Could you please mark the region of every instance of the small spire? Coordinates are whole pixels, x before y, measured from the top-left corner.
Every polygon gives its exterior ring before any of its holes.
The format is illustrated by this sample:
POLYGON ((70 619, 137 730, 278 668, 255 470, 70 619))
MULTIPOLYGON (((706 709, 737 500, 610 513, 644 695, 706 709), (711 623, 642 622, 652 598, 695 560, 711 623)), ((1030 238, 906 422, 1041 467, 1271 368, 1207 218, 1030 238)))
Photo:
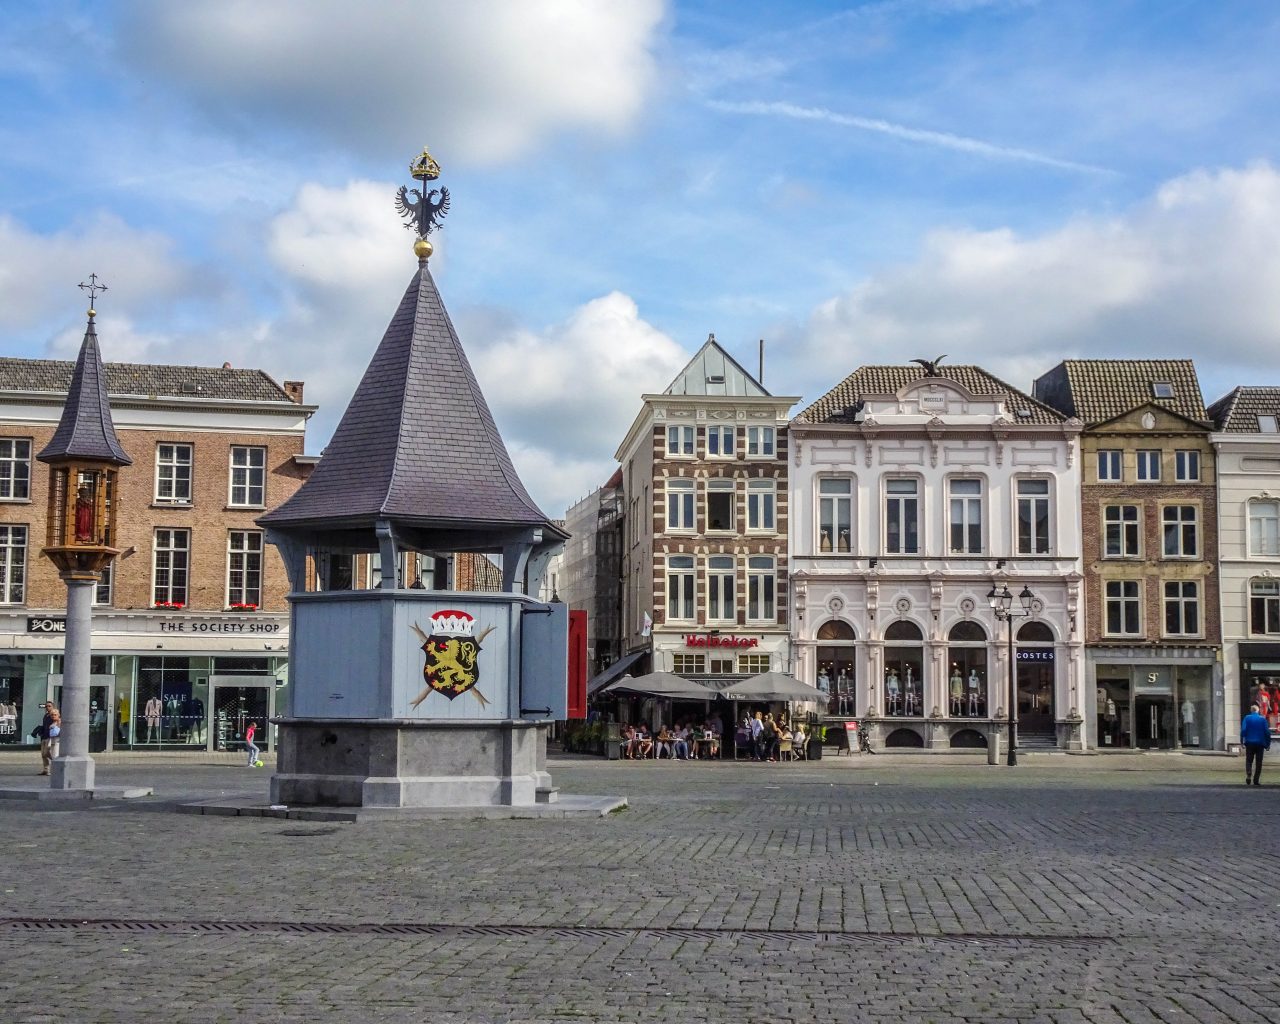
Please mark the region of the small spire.
POLYGON ((424 184, 424 189, 409 189, 403 186, 396 193, 397 210, 406 221, 405 227, 417 235, 413 249, 423 267, 435 248, 427 237, 432 230, 438 230, 449 209, 450 197, 447 187, 426 190, 425 183, 437 180, 442 170, 425 146, 423 150, 409 165, 411 176, 424 184))
POLYGON ((90 307, 87 312, 88 316, 92 318, 96 316, 95 301, 98 294, 106 291, 109 288, 104 284, 99 283, 97 278, 96 273, 91 272, 88 283, 81 282, 77 287, 88 292, 90 296, 90 307))

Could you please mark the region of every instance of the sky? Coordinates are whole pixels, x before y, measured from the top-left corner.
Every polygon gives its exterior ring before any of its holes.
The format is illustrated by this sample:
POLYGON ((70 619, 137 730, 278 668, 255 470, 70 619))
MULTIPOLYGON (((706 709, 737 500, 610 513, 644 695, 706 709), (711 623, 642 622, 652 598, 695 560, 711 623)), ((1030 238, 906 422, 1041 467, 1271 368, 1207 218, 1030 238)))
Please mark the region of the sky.
POLYGON ((453 200, 430 266, 520 475, 551 518, 603 483, 645 393, 661 393, 710 333, 753 374, 764 339, 764 387, 805 407, 860 365, 936 357, 981 365, 1021 389, 1066 357, 1195 358, 1206 402, 1241 384, 1280 383, 1280 8, 1273 0, 904 0, 753 2, 742 0, 382 0, 242 0, 0 3, 0 354, 73 359, 83 332, 85 299, 75 286, 94 271, 110 288, 97 302, 99 339, 107 361, 248 366, 307 383, 309 452, 322 450, 417 266, 393 197, 424 144, 439 161, 453 200))

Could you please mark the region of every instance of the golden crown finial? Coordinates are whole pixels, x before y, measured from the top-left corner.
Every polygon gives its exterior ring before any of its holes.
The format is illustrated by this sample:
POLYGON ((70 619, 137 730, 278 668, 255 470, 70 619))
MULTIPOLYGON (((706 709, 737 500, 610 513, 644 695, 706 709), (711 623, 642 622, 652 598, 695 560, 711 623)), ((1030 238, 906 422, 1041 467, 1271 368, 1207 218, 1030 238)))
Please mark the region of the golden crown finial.
POLYGON ((409 166, 412 177, 421 181, 435 181, 440 175, 441 169, 438 163, 430 154, 428 148, 424 146, 422 153, 411 162, 409 166))

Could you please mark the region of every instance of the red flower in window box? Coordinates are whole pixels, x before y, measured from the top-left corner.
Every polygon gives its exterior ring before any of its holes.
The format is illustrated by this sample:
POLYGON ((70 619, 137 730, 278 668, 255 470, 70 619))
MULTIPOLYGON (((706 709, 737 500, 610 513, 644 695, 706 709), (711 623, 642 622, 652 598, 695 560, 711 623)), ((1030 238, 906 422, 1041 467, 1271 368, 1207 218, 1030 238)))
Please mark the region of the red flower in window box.
POLYGON ((180 610, 184 607, 184 603, 180 602, 166 602, 160 601, 155 603, 154 607, 158 609, 173 610, 180 610))
POLYGON ((228 606, 230 610, 239 611, 256 611, 258 607, 256 604, 250 603, 233 603, 228 606))

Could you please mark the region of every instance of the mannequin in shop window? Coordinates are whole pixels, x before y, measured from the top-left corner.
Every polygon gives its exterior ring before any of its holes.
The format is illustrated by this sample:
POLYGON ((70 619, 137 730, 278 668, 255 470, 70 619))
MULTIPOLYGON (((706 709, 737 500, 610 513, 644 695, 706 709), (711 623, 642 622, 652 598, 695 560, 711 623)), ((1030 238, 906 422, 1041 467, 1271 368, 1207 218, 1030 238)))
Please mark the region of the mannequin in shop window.
POLYGON ((1114 744, 1116 740, 1116 733, 1118 729, 1118 721, 1116 705, 1113 699, 1108 697, 1103 706, 1103 715, 1106 730, 1104 740, 1109 745, 1114 744))
POLYGON ((852 711, 853 693, 848 676, 845 670, 841 669, 837 679, 837 689, 839 697, 839 714, 848 714, 852 711))
POLYGON ((952 671, 949 681, 950 711, 952 715, 958 716, 963 714, 963 704, 964 688, 962 676, 958 665, 953 665, 952 671))
POLYGON ((886 689, 887 713, 891 715, 901 715, 901 690, 899 677, 895 668, 891 668, 888 673, 885 684, 886 689))
POLYGON ((919 696, 917 689, 916 682, 913 677, 913 667, 909 664, 905 670, 905 692, 906 714, 914 715, 919 713, 919 696))
POLYGON ((976 669, 971 669, 967 679, 968 708, 970 716, 975 716, 979 714, 980 710, 980 681, 976 669))
POLYGON ((163 710, 163 704, 159 696, 153 696, 145 703, 143 715, 146 728, 146 737, 145 742, 150 743, 153 739, 153 734, 158 740, 163 710))
POLYGON ((1189 697, 1184 697, 1180 710, 1184 736, 1182 742, 1192 746, 1198 746, 1198 735, 1196 729, 1196 707, 1189 697))

